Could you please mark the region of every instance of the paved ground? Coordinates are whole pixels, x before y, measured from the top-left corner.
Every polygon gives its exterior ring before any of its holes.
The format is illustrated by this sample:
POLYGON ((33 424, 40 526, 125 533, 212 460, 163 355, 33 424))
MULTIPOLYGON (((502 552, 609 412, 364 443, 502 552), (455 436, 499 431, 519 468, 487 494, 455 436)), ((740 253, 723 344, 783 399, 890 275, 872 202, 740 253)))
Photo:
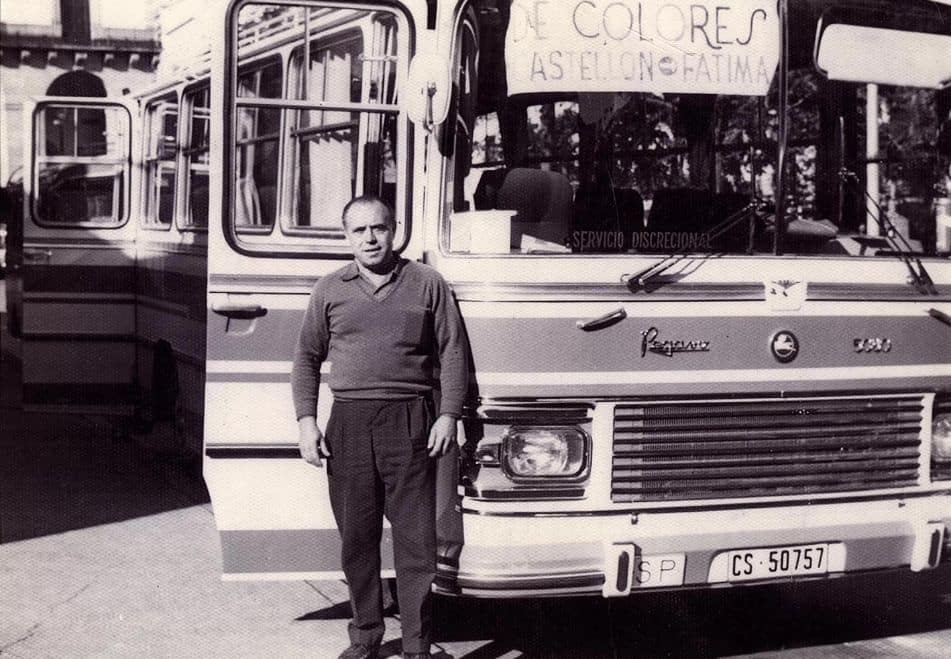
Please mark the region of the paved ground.
MULTIPOLYGON (((130 441, 113 439, 110 424, 100 419, 23 413, 17 408, 15 345, 1 335, 3 354, 0 388, 0 656, 5 658, 90 657, 334 657, 345 644, 345 622, 349 614, 345 585, 339 582, 225 583, 219 579, 219 546, 207 494, 189 466, 130 441)), ((438 601, 437 620, 439 658, 504 659, 519 657, 676 657, 749 655, 793 657, 943 657, 951 655, 951 568, 922 576, 903 575, 783 588, 767 587, 688 594, 668 594, 628 600, 572 599, 532 602, 438 601)), ((385 649, 392 656, 399 652, 398 616, 389 617, 385 649)))

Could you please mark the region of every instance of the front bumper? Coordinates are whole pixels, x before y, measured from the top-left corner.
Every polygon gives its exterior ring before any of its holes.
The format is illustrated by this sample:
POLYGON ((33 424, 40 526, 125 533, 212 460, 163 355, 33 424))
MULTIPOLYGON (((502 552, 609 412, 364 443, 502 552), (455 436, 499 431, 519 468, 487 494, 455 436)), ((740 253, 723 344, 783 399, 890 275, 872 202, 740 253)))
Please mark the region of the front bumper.
MULTIPOLYGON (((440 559, 435 588, 445 594, 500 598, 597 594, 620 597, 641 590, 708 587, 733 584, 724 568, 727 552, 743 549, 774 548, 823 544, 829 547, 828 571, 820 575, 784 576, 780 579, 821 578, 886 569, 925 570, 948 558, 948 538, 951 534, 951 493, 893 499, 718 508, 585 513, 566 515, 462 511, 463 542, 449 548, 440 559), (628 563, 646 560, 655 573, 667 568, 662 578, 640 579, 628 563), (633 578, 617 579, 625 569, 632 570, 633 578)), ((763 583, 762 578, 741 583, 763 583)))

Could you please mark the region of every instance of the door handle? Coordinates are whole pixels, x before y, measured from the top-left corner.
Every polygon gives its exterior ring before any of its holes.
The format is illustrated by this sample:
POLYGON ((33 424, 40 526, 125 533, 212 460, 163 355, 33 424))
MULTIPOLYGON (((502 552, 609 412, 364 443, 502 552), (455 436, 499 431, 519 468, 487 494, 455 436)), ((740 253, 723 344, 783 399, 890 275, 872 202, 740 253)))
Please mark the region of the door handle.
POLYGON ((626 318, 626 312, 624 308, 619 308, 615 310, 597 318, 586 320, 582 319, 576 320, 576 327, 583 331, 589 331, 598 329, 609 326, 626 318))
POLYGON ((211 308, 214 313, 230 318, 239 319, 251 319, 261 317, 267 314, 267 309, 257 304, 229 304, 213 304, 211 308))

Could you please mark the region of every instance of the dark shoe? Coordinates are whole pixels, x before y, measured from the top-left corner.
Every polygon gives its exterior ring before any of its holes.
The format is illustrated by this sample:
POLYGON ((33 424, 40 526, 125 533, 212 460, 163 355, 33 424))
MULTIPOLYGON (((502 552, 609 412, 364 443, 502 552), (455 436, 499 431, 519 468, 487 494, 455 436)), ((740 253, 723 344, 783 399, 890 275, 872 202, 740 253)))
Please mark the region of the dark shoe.
POLYGON ((378 655, 378 648, 374 646, 369 646, 361 644, 353 644, 345 650, 339 655, 339 659, 376 659, 378 655))
POLYGON ((403 659, 431 659, 432 655, 428 652, 421 652, 417 653, 409 652, 403 652, 403 659))

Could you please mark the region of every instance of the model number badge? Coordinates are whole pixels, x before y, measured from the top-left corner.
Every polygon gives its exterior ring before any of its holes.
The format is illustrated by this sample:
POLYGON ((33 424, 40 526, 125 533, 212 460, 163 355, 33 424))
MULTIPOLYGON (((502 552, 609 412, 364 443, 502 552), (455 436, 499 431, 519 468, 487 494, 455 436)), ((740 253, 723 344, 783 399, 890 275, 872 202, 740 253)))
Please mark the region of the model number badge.
POLYGON ((892 348, 892 342, 890 338, 875 337, 873 338, 853 338, 854 353, 888 353, 892 348))

